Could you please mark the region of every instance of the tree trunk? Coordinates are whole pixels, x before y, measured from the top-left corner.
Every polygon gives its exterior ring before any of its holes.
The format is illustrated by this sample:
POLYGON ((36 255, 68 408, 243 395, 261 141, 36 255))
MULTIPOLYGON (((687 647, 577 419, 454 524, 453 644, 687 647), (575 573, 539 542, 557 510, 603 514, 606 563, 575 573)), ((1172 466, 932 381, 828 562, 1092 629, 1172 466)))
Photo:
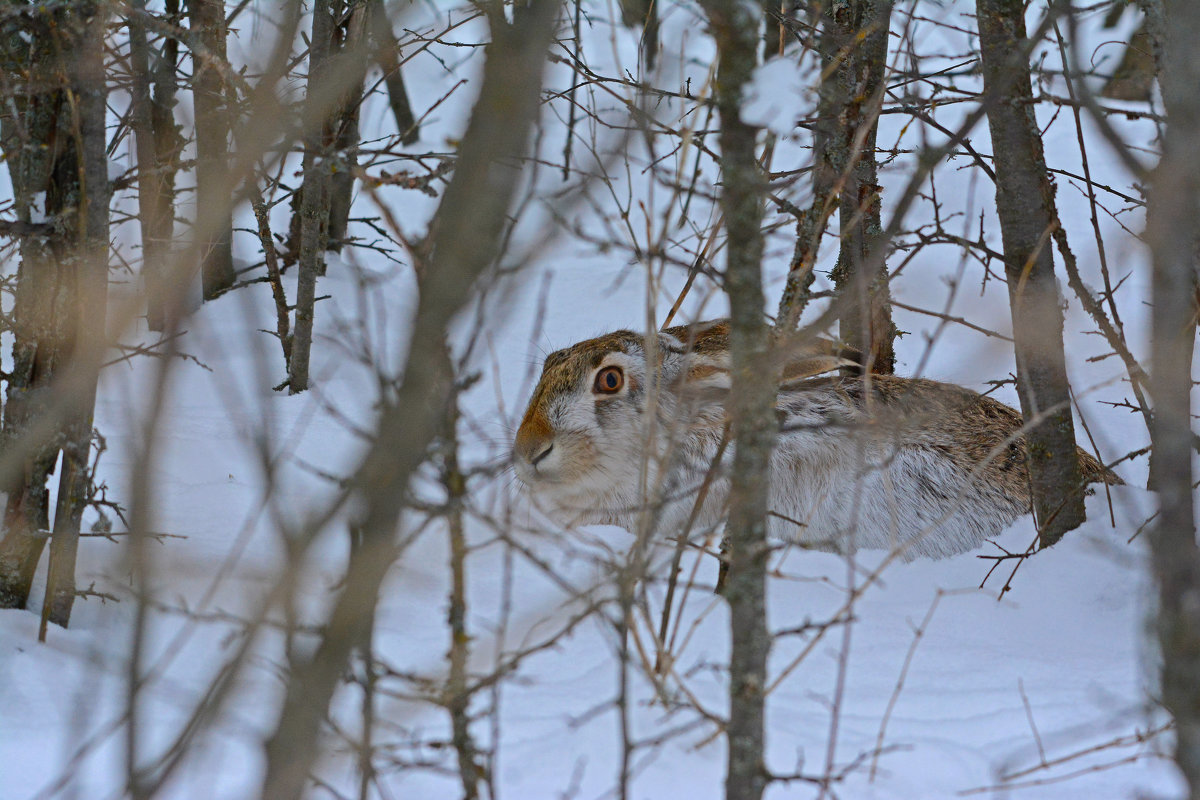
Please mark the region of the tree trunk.
MULTIPOLYGON (((447 405, 447 417, 442 435, 440 480, 447 492, 447 507, 446 522, 449 533, 451 585, 448 601, 448 624, 451 640, 447 656, 449 664, 445 690, 445 705, 450 717, 453 745, 457 754, 458 770, 463 789, 463 800, 479 800, 479 788, 486 778, 478 747, 471 733, 471 698, 469 666, 471 651, 471 638, 467 624, 467 608, 468 584, 466 573, 467 559, 470 552, 463 522, 463 504, 466 493, 466 478, 461 471, 458 458, 459 441, 457 431, 459 416, 457 391, 452 389, 447 405)), ((441 357, 449 364, 449 353, 441 357)))
POLYGON ((1063 346, 1063 319, 1050 242, 1058 220, 1035 116, 1028 63, 1012 59, 1012 53, 1027 52, 1023 0, 978 0, 977 7, 985 90, 999 99, 987 111, 995 158, 997 209, 1001 227, 1016 353, 1017 384, 1024 421, 1032 499, 1042 547, 1051 545, 1084 521, 1085 513, 1063 346))
MULTIPOLYGON (((102 341, 108 209, 108 178, 104 155, 104 96, 102 63, 103 25, 94 4, 81 3, 47 12, 5 14, 2 25, 5 79, 16 90, 0 112, 0 136, 9 162, 17 220, 29 226, 22 236, 13 313, 13 365, 8 381, 2 438, 6 441, 18 441, 37 422, 37 414, 70 356, 73 343, 102 341), (97 313, 101 315, 98 339, 95 324, 97 313)), ((92 391, 79 392, 63 436, 35 447, 16 481, 3 488, 8 493, 0 551, 0 608, 25 608, 49 528, 49 493, 46 484, 57 460, 62 439, 70 450, 83 439, 84 459, 91 440, 91 410, 96 382, 91 380, 92 391)), ((64 532, 56 550, 52 586, 73 596, 72 504, 66 504, 67 517, 55 520, 64 532)), ((18 11, 25 3, 11 1, 7 10, 18 11)), ((63 482, 72 483, 67 464, 63 482)))
POLYGON ((763 41, 763 61, 768 60, 773 57, 782 55, 782 51, 787 42, 785 27, 790 21, 792 9, 790 0, 762 0, 765 19, 765 27, 763 41))
POLYGON ((321 102, 326 88, 326 70, 333 34, 333 24, 330 0, 316 0, 313 7, 313 24, 310 42, 309 71, 306 104, 302 187, 298 208, 300 236, 299 266, 294 331, 288 378, 289 392, 293 394, 305 391, 309 384, 309 371, 317 277, 323 270, 323 257, 328 240, 328 205, 330 167, 325 142, 326 113, 321 102))
POLYGON ((68 68, 74 98, 70 120, 73 131, 77 131, 70 144, 77 152, 81 182, 78 188, 79 209, 75 227, 69 278, 74 284, 67 310, 70 315, 66 354, 86 376, 74 399, 63 430, 62 464, 50 552, 49 575, 43 612, 43 638, 45 620, 67 626, 75 596, 74 574, 82 514, 91 497, 89 462, 96 391, 103 349, 92 345, 104 341, 107 297, 110 192, 107 172, 106 133, 106 91, 104 61, 105 15, 93 4, 81 4, 71 28, 73 62, 68 68))
MULTIPOLYGON (((196 169, 196 226, 204 238, 201 261, 203 296, 205 300, 212 299, 233 285, 235 277, 232 255, 232 208, 228 193, 230 137, 230 120, 225 98, 225 83, 217 64, 209 63, 206 58, 193 53, 193 90, 196 125, 197 164, 196 169)), ((226 39, 224 3, 217 0, 188 0, 191 29, 211 57, 226 60, 226 39)))
POLYGON ((174 162, 178 155, 167 148, 171 133, 175 132, 173 116, 174 40, 165 41, 162 62, 169 64, 166 77, 151 74, 148 42, 145 25, 139 14, 145 13, 145 0, 134 0, 128 22, 130 45, 131 95, 131 116, 138 166, 138 195, 144 278, 147 302, 147 320, 150 331, 165 330, 170 294, 164 283, 174 230, 174 162), (171 87, 168 91, 161 91, 165 83, 171 87), (152 87, 161 89, 157 94, 152 94, 152 87))
MULTIPOLYGON (((70 144, 70 129, 64 119, 64 97, 56 77, 64 72, 48 18, 12 13, 4 17, 6 84, 23 90, 13 91, 12 102, 0 110, 0 125, 12 181, 14 206, 19 223, 43 225, 22 235, 13 312, 13 367, 8 379, 4 424, 4 440, 15 441, 35 419, 37 406, 52 380, 60 347, 62 319, 54 313, 68 248, 64 232, 72 227, 69 218, 59 218, 72 191, 76 153, 70 144)), ((58 458, 58 446, 45 442, 26 460, 20 480, 5 488, 8 498, 5 508, 4 535, 0 541, 0 608, 24 608, 46 540, 41 532, 49 530, 49 497, 46 484, 58 458)), ((5 11, 17 10, 24 2, 9 0, 5 11)), ((53 22, 61 22, 62 11, 57 13, 53 22)))
POLYGON ((733 366, 730 411, 735 446, 727 526, 729 570, 724 592, 730 607, 731 642, 729 723, 727 728, 728 760, 725 794, 727 800, 759 800, 766 787, 764 714, 767 659, 771 643, 767 627, 765 597, 767 556, 768 466, 776 435, 774 411, 775 383, 767 354, 769 332, 762 313, 764 299, 761 272, 763 241, 761 228, 766 182, 755 155, 757 129, 742 122, 739 115, 745 85, 750 81, 757 62, 759 18, 752 12, 753 6, 734 0, 707 0, 704 4, 718 47, 717 104, 721 121, 719 138, 722 191, 720 200, 728 231, 725 282, 731 309, 730 347, 733 366))
POLYGON ((658 8, 659 0, 620 0, 620 5, 623 23, 626 27, 643 29, 640 44, 640 51, 646 71, 653 70, 657 59, 659 44, 659 27, 658 8))
MULTIPOLYGON (((777 315, 777 329, 785 334, 794 330, 808 301, 820 244, 836 201, 840 216, 841 238, 838 261, 833 273, 839 296, 840 336, 873 373, 894 373, 896 328, 892 324, 885 253, 880 251, 882 237, 880 193, 875 155, 878 113, 882 97, 892 0, 852 0, 823 15, 817 44, 824 68, 819 90, 817 119, 813 127, 813 199, 808 209, 798 212, 795 250, 777 315)), ((818 20, 820 9, 813 9, 811 16, 818 20)))
POLYGON ((1200 559, 1193 519, 1192 471, 1191 378, 1196 319, 1197 241, 1195 221, 1200 215, 1200 100, 1195 91, 1200 82, 1200 56, 1194 46, 1200 38, 1200 7, 1190 0, 1166 0, 1147 4, 1152 29, 1158 37, 1161 56, 1160 79, 1167 118, 1162 158, 1154 174, 1148 217, 1147 235, 1153 255, 1153 298, 1151 392, 1153 399, 1151 486, 1159 498, 1159 516, 1150 536, 1153 569, 1159 588, 1157 631, 1162 654, 1162 702, 1176 721, 1175 759, 1189 786, 1189 799, 1200 800, 1200 604, 1200 559))
MULTIPOLYGON (((838 173, 831 161, 830 150, 843 133, 838 121, 838 112, 847 102, 834 72, 838 49, 832 22, 822 25, 817 42, 824 68, 819 86, 816 121, 813 126, 812 200, 808 209, 797 211, 796 242, 776 318, 776 328, 781 337, 794 332, 801 316, 810 299, 811 287, 815 277, 814 267, 824 233, 833 208, 832 204, 838 173)), ((809 17, 815 22, 819 17, 820 7, 810 9, 809 17)))
POLYGON ((384 74, 391 109, 403 144, 410 145, 419 140, 419 125, 413 113, 402 75, 398 55, 398 45, 385 9, 382 0, 367 0, 372 42, 375 60, 384 74))
POLYGON ((828 144, 821 148, 828 162, 824 180, 838 183, 841 246, 833 276, 841 305, 840 336, 847 345, 863 354, 865 370, 881 374, 893 374, 895 366, 894 344, 896 329, 892 322, 885 254, 878 251, 882 233, 876 154, 878 112, 882 101, 892 0, 852 0, 834 5, 824 22, 820 47, 827 71, 822 86, 821 125, 828 144))
POLYGON ((357 150, 359 143, 359 112, 363 95, 363 85, 368 63, 367 10, 364 2, 356 2, 337 32, 341 49, 334 69, 345 70, 352 76, 348 79, 350 84, 332 118, 331 145, 332 149, 333 169, 330 179, 328 237, 328 249, 340 252, 347 238, 347 228, 357 163, 357 150))
MULTIPOLYGON (((151 108, 156 163, 159 175, 157 222, 162 226, 158 233, 168 243, 163 249, 162 257, 167 260, 174 252, 176 205, 175 177, 179 169, 181 155, 186 143, 175 120, 174 109, 177 103, 177 86, 179 59, 179 41, 175 38, 165 38, 153 76, 153 92, 151 108)), ((176 271, 171 285, 161 286, 165 293, 162 312, 166 318, 163 330, 167 329, 172 319, 183 313, 187 296, 187 281, 176 271)), ((183 23, 179 0, 165 0, 166 22, 178 27, 183 23)))

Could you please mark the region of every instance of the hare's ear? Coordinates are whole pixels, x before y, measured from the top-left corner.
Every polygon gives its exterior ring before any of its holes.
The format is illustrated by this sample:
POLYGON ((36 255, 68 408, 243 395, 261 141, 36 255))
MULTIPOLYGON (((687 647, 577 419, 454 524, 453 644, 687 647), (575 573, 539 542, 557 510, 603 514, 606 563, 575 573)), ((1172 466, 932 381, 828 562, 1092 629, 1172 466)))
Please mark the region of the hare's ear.
POLYGON ((781 387, 785 388, 790 384, 838 371, 844 368, 856 369, 856 374, 861 372, 861 366, 858 362, 836 355, 814 355, 788 362, 781 377, 781 387))
POLYGON ((698 413, 724 406, 728 398, 731 384, 728 356, 724 354, 704 354, 690 353, 684 359, 679 372, 672 383, 672 390, 675 395, 692 407, 693 413, 698 413))
POLYGON ((867 362, 866 358, 861 350, 849 344, 831 344, 834 350, 834 354, 839 360, 839 368, 845 369, 843 374, 854 376, 862 376, 864 372, 864 366, 867 362))
POLYGON ((716 354, 728 351, 729 323, 725 318, 687 324, 664 329, 659 332, 659 341, 665 349, 681 353, 686 352, 694 352, 708 354, 716 354))
POLYGON ((785 388, 790 384, 845 369, 852 374, 861 374, 862 366, 861 353, 855 348, 820 338, 792 350, 786 358, 781 374, 781 388, 785 388))
POLYGON ((677 336, 678 329, 658 330, 657 337, 657 342, 661 357, 666 354, 682 355, 688 351, 688 343, 677 336))

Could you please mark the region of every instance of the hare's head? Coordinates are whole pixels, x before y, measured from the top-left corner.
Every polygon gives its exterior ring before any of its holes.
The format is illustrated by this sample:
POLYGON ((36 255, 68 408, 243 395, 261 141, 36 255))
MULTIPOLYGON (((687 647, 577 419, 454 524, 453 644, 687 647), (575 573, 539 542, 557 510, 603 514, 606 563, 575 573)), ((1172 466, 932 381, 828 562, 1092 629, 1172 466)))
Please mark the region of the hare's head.
POLYGON ((658 471, 664 445, 685 428, 708 424, 720 428, 724 394, 728 388, 727 325, 719 322, 658 332, 649 342, 642 333, 619 331, 549 354, 517 434, 513 450, 514 470, 544 507, 567 521, 621 521, 624 512, 636 507, 643 469, 653 478, 658 471))
MULTIPOLYGON (((514 470, 541 507, 566 522, 610 522, 629 526, 632 513, 645 504, 647 491, 661 497, 700 484, 722 437, 725 424, 725 400, 730 388, 729 329, 725 320, 662 329, 650 339, 639 333, 621 330, 548 355, 512 448, 514 470)), ((781 379, 807 377, 849 363, 835 354, 830 342, 822 341, 791 351, 781 364, 781 379)))

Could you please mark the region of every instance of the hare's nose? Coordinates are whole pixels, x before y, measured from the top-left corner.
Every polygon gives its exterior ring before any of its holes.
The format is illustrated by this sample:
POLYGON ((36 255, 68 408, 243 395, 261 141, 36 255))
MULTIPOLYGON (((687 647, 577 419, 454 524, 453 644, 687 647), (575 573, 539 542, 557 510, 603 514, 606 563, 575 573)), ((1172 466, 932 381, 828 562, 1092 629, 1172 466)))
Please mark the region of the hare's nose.
POLYGON ((543 450, 535 455, 534 454, 530 460, 531 464, 536 467, 538 463, 547 457, 553 449, 553 443, 548 443, 543 450))
POLYGON ((544 415, 532 409, 526 416, 518 430, 514 443, 514 456, 534 467, 549 455, 553 448, 554 432, 544 415))

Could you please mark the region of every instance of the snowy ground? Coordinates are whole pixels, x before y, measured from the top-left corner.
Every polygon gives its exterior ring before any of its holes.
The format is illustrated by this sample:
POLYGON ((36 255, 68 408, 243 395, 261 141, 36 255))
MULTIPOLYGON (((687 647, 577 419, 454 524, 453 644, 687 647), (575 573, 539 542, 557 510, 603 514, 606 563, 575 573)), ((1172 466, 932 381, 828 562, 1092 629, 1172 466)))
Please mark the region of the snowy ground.
MULTIPOLYGON (((997 597, 1013 566, 1004 564, 978 589, 990 565, 973 553, 942 561, 881 564, 883 556, 841 557, 795 550, 782 554, 770 586, 770 626, 779 631, 830 619, 854 596, 851 624, 781 638, 772 653, 768 764, 774 772, 819 775, 853 766, 832 791, 848 798, 1110 798, 1180 794, 1165 737, 1137 740, 1165 720, 1148 706, 1157 667, 1146 637, 1150 593, 1141 541, 1127 542, 1153 511, 1142 459, 1118 468, 1129 485, 1089 498, 1089 522, 1054 548, 1021 565, 1003 599, 997 597)), ((353 466, 378 393, 375 370, 398 370, 415 286, 410 271, 369 253, 332 261, 320 288, 314 391, 293 398, 271 392, 284 375, 276 342, 257 331, 273 326, 267 287, 255 286, 206 305, 190 320, 180 348, 209 367, 181 363, 172 374, 154 470, 155 529, 178 536, 153 547, 155 597, 141 669, 150 673, 133 730, 143 764, 167 751, 213 678, 244 641, 239 619, 254 614, 281 565, 280 530, 318 509, 353 466)), ((648 159, 641 143, 630 142, 628 155, 611 161, 615 189, 595 204, 532 203, 513 246, 528 266, 485 299, 481 339, 469 364, 482 378, 463 399, 464 460, 471 465, 501 461, 543 353, 610 329, 644 326, 648 302, 660 321, 685 279, 677 267, 650 273, 619 248, 607 251, 569 234, 540 238, 555 219, 609 237, 614 207, 639 202, 659 221, 671 210, 667 192, 638 173, 648 159)), ((54 630, 38 645, 36 614, 0 611, 0 798, 117 797, 122 795, 130 727, 124 723, 134 602, 121 546, 89 538, 81 555, 80 583, 120 596, 120 603, 80 602, 69 630, 54 630)), ((617 642, 611 627, 593 615, 529 658, 477 704, 476 737, 497 751, 497 794, 506 798, 608 797, 619 773, 617 642)), ((497 655, 554 639, 572 620, 585 589, 610 594, 605 569, 632 541, 619 528, 549 531, 517 497, 505 472, 471 484, 468 620, 477 675, 493 670, 497 655), (490 524, 504 519, 554 576, 495 541, 490 524)), ((261 778, 262 745, 281 700, 282 636, 266 634, 215 720, 209 721, 163 796, 185 798, 250 797, 261 778)), ((375 626, 376 653, 398 673, 441 680, 446 674, 448 568, 445 530, 434 524, 415 540, 388 577, 375 626)), ((718 798, 722 796, 724 741, 701 715, 685 707, 665 708, 637 666, 630 669, 633 737, 661 742, 635 751, 631 798, 718 798)), ((901 311, 900 371, 979 388, 1013 369, 1007 345, 928 317, 901 311)), ((1085 361, 1105 350, 1076 301, 1068 308, 1068 350, 1082 414, 1104 458, 1111 460, 1147 442, 1141 418, 1101 402, 1124 398, 1117 360, 1085 361)), ((924 251, 893 285, 898 300, 1009 330, 1006 289, 949 249, 924 251)), ((701 707, 724 714, 727 621, 724 605, 701 586, 685 598, 674 672, 701 707)), ((144 358, 106 372, 96 420, 109 445, 101 470, 114 498, 127 493, 156 362, 144 358)), ((401 761, 453 765, 445 750, 406 744, 446 736, 445 712, 413 695, 411 679, 377 704, 378 735, 401 761)), ((691 6, 668 6, 659 86, 705 85, 711 56, 691 6)), ((1115 278, 1131 275, 1120 298, 1134 347, 1144 350, 1145 255, 1116 220, 1102 219, 1115 278)), ((406 73, 416 108, 429 108, 448 88, 447 64, 471 76, 483 54, 435 47, 406 73)), ((991 187, 956 160, 937 172, 937 192, 967 230, 991 204, 991 187)), ((334 526, 319 548, 325 559, 307 578, 299 619, 318 621, 345 561, 344 535, 334 526)), ((458 797, 454 776, 433 768, 381 768, 386 797, 458 797)), ((763 71, 759 121, 786 134, 782 120, 812 101, 774 64, 763 71)), ((1099 280, 1086 202, 1065 178, 1059 179, 1060 209, 1088 282, 1099 280)), ((634 39, 608 25, 605 6, 585 32, 594 65, 636 62, 634 39)), ((439 107, 417 147, 436 150, 461 127, 470 104, 467 88, 439 107)), ((1074 124, 1063 114, 1046 133, 1052 164, 1079 173, 1074 124)), ((355 784, 353 754, 332 732, 323 778, 344 789, 355 784)), ((383 196, 400 220, 426 220, 437 200, 397 190, 383 196)), ((790 224, 769 241, 773 306, 790 250, 790 224)), ((1115 159, 1097 145, 1090 164, 1099 182, 1129 185, 1115 159)), ((684 307, 691 317, 720 316, 724 300, 700 286, 684 307)), ((335 702, 338 722, 355 731, 360 695, 347 687, 335 702)), ((884 214, 908 177, 903 156, 885 170, 884 214)), ((774 164, 807 164, 805 141, 780 138, 774 164)), ((543 153, 562 153, 560 108, 546 114, 543 153)), ((1025 518, 998 539, 1009 550, 1024 550, 1035 533, 1025 518)), ((772 786, 770 798, 815 797, 820 789, 801 780, 772 786)), ((920 138, 887 119, 879 143, 915 147, 920 138)), ((366 130, 386 130, 384 110, 375 102, 363 114, 366 130)), ((712 206, 699 202, 691 213, 701 234, 711 220, 712 206)), ((545 172, 534 179, 535 194, 559 189, 558 177, 545 172)), ((1153 129, 1130 121, 1126 134, 1148 144, 1153 129)), ((954 53, 955 42, 932 33, 921 42, 954 53)), ((705 560, 696 580, 711 586, 716 566, 705 560)), ((457 331, 460 348, 477 329, 465 318, 457 331)), ((464 40, 484 35, 476 23, 455 31, 464 40)), ((932 215, 927 201, 913 210, 912 225, 932 215)), ((698 246, 686 231, 671 233, 681 247, 698 246)), ((256 260, 253 240, 239 240, 246 261, 256 260)), ((556 64, 550 82, 561 87, 569 73, 556 64)), ((648 588, 655 610, 663 592, 657 580, 648 588)), ((972 140, 986 150, 986 126, 972 140)), ((1009 386, 995 396, 1015 403, 1009 386)))

